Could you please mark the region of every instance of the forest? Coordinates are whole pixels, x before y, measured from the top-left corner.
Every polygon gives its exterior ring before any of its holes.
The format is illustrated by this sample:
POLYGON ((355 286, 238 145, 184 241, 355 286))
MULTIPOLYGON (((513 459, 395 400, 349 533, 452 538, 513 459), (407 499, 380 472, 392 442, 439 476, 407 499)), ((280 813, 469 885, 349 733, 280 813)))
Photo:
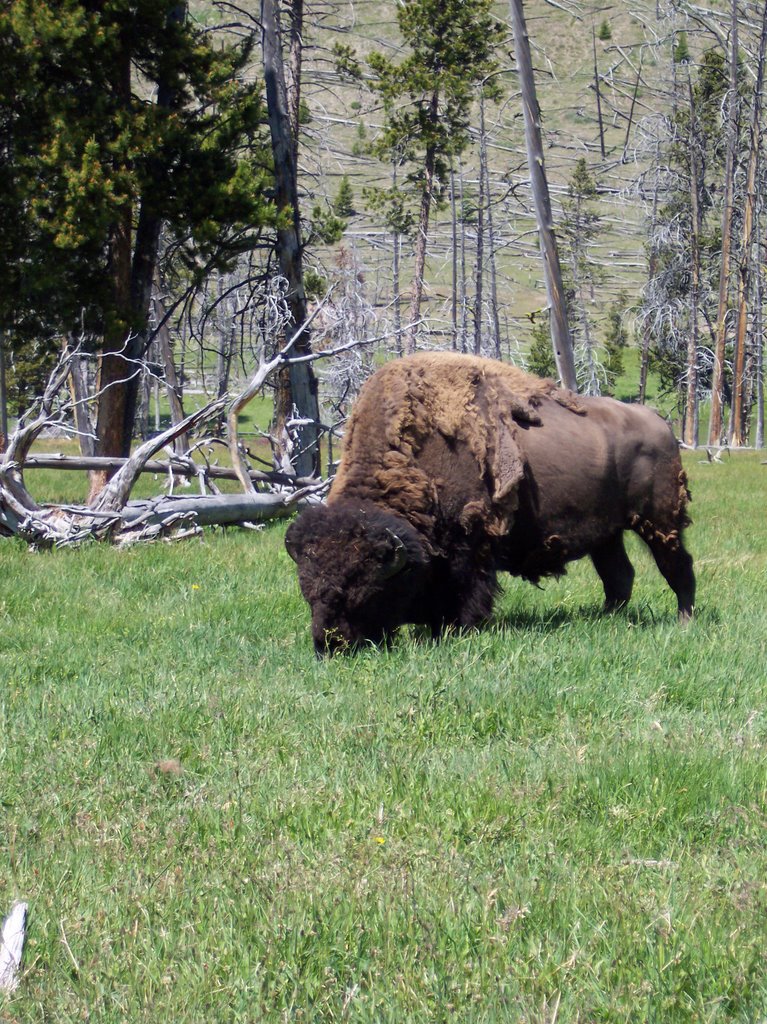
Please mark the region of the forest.
MULTIPOLYGON (((767 15, 758 2, 691 4, 674 0, 615 4, 415 0, 404 4, 327 2, 34 4, 16 0, 0 13, 1 254, 6 271, 0 289, 0 437, 27 426, 4 459, 5 477, 26 460, 38 434, 54 426, 74 438, 89 475, 90 507, 139 439, 157 437, 195 465, 211 445, 194 443, 183 417, 194 414, 222 452, 247 491, 279 489, 332 469, 348 408, 361 384, 380 359, 425 348, 447 348, 504 358, 587 393, 658 404, 688 447, 760 447, 764 444, 762 101, 767 15), (237 433, 238 417, 256 395, 259 413, 237 433)), ((21 508, 32 502, 16 480, 21 508)))

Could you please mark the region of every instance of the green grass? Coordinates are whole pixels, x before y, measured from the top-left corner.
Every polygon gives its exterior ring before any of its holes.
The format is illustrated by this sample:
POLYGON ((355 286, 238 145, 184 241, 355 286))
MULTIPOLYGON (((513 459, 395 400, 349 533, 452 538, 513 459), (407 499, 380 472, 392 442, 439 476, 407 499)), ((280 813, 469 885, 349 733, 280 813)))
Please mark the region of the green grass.
POLYGON ((542 591, 510 580, 490 630, 432 644, 406 633, 392 649, 318 663, 311 650, 308 617, 278 525, 259 533, 219 532, 192 543, 117 551, 104 547, 30 555, 17 541, 0 541, 0 913, 20 896, 31 904, 23 985, 0 1006, 0 1021, 204 1022, 755 1021, 767 1015, 767 845, 767 658, 767 536, 763 528, 767 473, 758 455, 741 455, 714 466, 689 457, 695 523, 688 534, 699 578, 698 614, 688 630, 676 627, 673 597, 637 541, 635 595, 628 614, 602 618, 597 577, 585 563, 542 591))

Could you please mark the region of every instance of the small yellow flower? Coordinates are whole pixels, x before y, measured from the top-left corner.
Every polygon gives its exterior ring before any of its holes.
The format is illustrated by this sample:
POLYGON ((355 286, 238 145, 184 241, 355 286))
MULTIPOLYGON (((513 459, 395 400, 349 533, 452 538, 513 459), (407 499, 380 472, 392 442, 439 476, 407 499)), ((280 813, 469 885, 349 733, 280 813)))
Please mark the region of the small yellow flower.
POLYGON ((200 589, 200 585, 196 584, 192 584, 191 589, 194 590, 198 590, 200 589))
POLYGON ((376 836, 375 838, 375 842, 380 845, 386 844, 385 843, 385 838, 382 836, 376 836))

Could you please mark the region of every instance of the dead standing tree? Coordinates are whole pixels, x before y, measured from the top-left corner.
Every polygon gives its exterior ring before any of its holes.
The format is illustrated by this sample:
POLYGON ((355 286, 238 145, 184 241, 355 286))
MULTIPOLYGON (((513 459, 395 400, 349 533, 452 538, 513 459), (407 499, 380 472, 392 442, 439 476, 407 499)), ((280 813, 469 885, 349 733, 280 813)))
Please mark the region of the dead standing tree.
POLYGON ((561 268, 554 229, 548 185, 546 176, 540 125, 540 110, 537 99, 529 39, 523 11, 522 0, 510 0, 510 9, 516 59, 522 97, 527 155, 540 242, 546 288, 551 314, 550 321, 555 361, 561 384, 573 390, 577 390, 576 374, 572 340, 568 323, 566 304, 561 268))
MULTIPOLYGON (((292 104, 289 103, 279 17, 280 7, 278 0, 261 0, 262 49, 268 113, 274 163, 277 208, 285 214, 285 223, 277 230, 277 250, 281 273, 288 283, 287 301, 290 309, 293 329, 301 334, 296 353, 307 356, 311 352, 309 332, 301 330, 307 319, 307 307, 303 276, 303 253, 297 179, 298 120, 300 71, 300 27, 303 15, 302 2, 296 0, 294 7, 294 31, 291 42, 292 104)), ((317 384, 309 361, 291 362, 283 369, 275 411, 278 427, 284 432, 284 424, 295 408, 302 422, 300 442, 294 468, 299 476, 316 474, 319 467, 318 427, 319 415, 317 384)))
POLYGON ((745 207, 743 217, 741 256, 739 272, 738 313, 734 352, 732 408, 729 442, 733 447, 740 447, 748 443, 746 418, 747 409, 745 399, 746 337, 752 273, 752 254, 756 200, 756 188, 762 130, 761 119, 765 56, 767 52, 767 3, 763 11, 750 131, 750 141, 746 187, 745 207))

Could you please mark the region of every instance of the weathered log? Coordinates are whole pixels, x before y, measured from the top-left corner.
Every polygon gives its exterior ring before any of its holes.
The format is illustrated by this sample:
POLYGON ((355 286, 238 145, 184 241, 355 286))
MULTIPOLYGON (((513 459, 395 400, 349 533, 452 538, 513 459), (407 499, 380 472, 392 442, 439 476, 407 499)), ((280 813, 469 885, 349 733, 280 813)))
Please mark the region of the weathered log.
MULTIPOLYGON (((47 453, 27 456, 24 469, 57 469, 73 471, 87 471, 99 469, 117 470, 127 463, 126 459, 114 457, 80 456, 71 456, 59 453, 47 453)), ((215 465, 205 466, 179 454, 171 460, 148 460, 140 472, 164 475, 171 473, 180 476, 194 476, 202 473, 211 479, 238 480, 238 474, 233 468, 215 465)), ((281 486, 303 487, 317 481, 310 478, 299 478, 275 471, 264 471, 249 469, 250 480, 281 486)))

